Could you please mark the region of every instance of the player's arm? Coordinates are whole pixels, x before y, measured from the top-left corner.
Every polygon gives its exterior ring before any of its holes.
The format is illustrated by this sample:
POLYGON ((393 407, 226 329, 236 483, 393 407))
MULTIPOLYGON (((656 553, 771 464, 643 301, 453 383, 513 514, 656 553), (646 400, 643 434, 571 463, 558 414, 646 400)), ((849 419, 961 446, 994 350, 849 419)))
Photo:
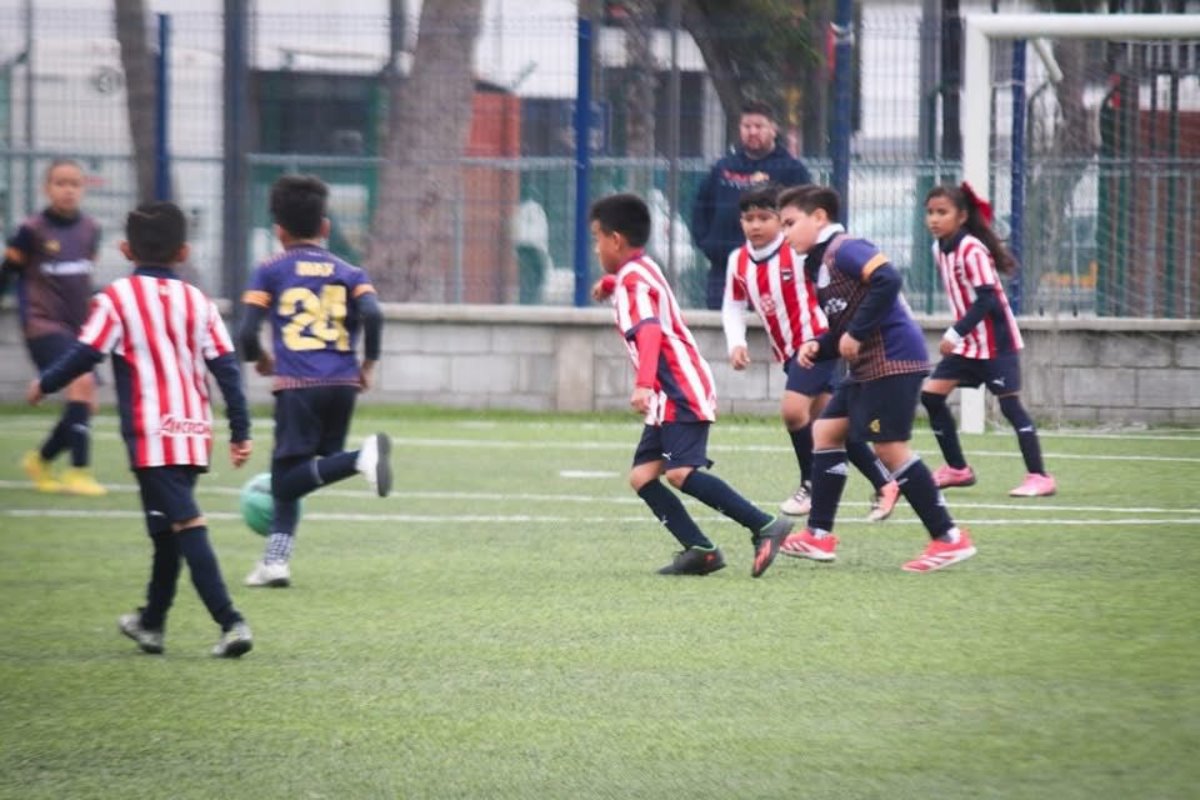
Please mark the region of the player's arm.
POLYGON ((8 240, 3 260, 0 264, 0 298, 6 293, 9 283, 21 272, 28 261, 29 256, 34 250, 34 233, 27 225, 22 225, 14 236, 8 240))
POLYGON ((363 326, 364 357, 360 368, 362 373, 363 389, 369 388, 374 367, 380 358, 383 321, 383 315, 377 296, 373 290, 362 294, 356 298, 357 309, 363 326))
POLYGON ((727 350, 732 366, 736 369, 743 369, 749 362, 747 336, 747 328, 745 317, 747 303, 745 297, 739 298, 735 289, 735 284, 737 269, 736 263, 739 250, 735 250, 730 256, 726 272, 725 286, 721 309, 722 326, 727 345, 727 350))
POLYGON ((217 382, 225 404, 226 416, 230 426, 230 439, 232 443, 244 443, 250 441, 250 419, 243 386, 241 369, 232 341, 215 304, 209 303, 209 323, 206 327, 201 349, 207 367, 217 382))
POLYGON ((89 372, 104 359, 104 353, 81 341, 76 341, 71 348, 46 369, 35 382, 38 392, 38 397, 55 393, 64 388, 77 378, 89 372))
POLYGON ((900 271, 896 269, 883 253, 876 252, 862 267, 862 280, 866 285, 866 295, 846 327, 846 332, 861 342, 879 327, 900 294, 900 288, 904 280, 900 276, 900 271))
POLYGON ((966 272, 973 285, 976 296, 972 304, 958 321, 945 332, 942 338, 956 346, 968 334, 988 315, 1000 306, 1000 302, 994 272, 985 253, 976 248, 969 250, 966 260, 966 272))
POLYGON ((93 297, 89 314, 74 345, 31 383, 27 393, 27 400, 35 405, 43 396, 54 393, 67 386, 78 377, 89 372, 104 359, 105 355, 118 347, 123 335, 122 324, 107 295, 102 293, 93 297))

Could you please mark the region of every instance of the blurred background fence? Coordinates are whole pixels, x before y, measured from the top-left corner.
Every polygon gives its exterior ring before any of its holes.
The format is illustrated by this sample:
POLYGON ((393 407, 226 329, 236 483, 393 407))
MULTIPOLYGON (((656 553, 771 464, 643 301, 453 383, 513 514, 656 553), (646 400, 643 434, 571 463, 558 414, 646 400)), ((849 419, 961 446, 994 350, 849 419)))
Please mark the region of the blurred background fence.
MULTIPOLYGON (((697 188, 717 159, 736 143, 737 105, 745 98, 767 99, 778 110, 781 139, 823 183, 832 181, 838 147, 849 147, 849 229, 876 242, 905 273, 909 299, 919 312, 944 310, 923 221, 923 193, 960 175, 959 93, 993 92, 992 188, 1000 226, 1024 264, 1017 292, 1023 313, 1197 318, 1200 295, 1200 43, 1047 42, 997 53, 991 87, 960 87, 955 14, 990 12, 987 3, 865 1, 854 8, 849 125, 837 126, 834 2, 770 2, 502 0, 343 0, 334 14, 326 4, 261 0, 255 3, 25 0, 0 5, 0 218, 7 232, 40 206, 41 174, 52 157, 76 157, 88 172, 87 209, 105 225, 100 280, 124 271, 116 247, 124 214, 142 196, 167 193, 189 213, 193 243, 191 277, 212 293, 236 297, 253 262, 274 250, 266 199, 271 182, 286 171, 317 174, 331 185, 332 250, 371 268, 387 299, 458 303, 572 304, 579 267, 595 276, 575 188, 585 179, 588 200, 618 189, 642 192, 653 210, 652 254, 666 267, 686 306, 703 306, 705 259, 691 239, 691 209, 697 188)), ((1152 10, 1197 13, 1200 3, 1157 3, 1152 10)), ((1110 2, 1110 11, 1142 11, 1147 4, 1110 2)))

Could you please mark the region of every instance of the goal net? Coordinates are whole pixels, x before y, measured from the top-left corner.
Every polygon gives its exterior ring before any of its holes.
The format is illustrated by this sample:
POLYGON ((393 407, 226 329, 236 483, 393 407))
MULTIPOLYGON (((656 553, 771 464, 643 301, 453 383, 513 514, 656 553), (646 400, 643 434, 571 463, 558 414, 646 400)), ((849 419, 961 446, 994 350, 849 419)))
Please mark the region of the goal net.
MULTIPOLYGON (((1169 320, 1200 319, 1200 14, 1166 15, 1017 14, 967 16, 964 42, 963 175, 993 200, 1000 232, 1023 268, 1008 289, 1026 327, 1037 328, 1039 319, 1059 331, 1077 319, 1116 335, 1136 317, 1140 331, 1169 320)), ((1062 409, 1072 380, 1087 381, 1060 368, 1056 376, 1035 376, 1036 403, 1062 409)), ((983 395, 963 397, 963 428, 983 430, 983 395)))

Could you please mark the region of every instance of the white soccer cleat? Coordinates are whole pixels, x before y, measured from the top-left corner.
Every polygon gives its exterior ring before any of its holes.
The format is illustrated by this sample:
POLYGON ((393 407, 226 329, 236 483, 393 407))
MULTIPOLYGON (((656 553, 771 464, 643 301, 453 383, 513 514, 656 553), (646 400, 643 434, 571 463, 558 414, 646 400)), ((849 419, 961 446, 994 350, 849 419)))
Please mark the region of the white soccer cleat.
POLYGON ((808 483, 802 483, 794 494, 781 503, 780 510, 785 514, 791 516, 805 516, 811 511, 811 491, 808 483))
POLYGON ((275 587, 282 588, 290 585, 290 565, 286 562, 271 562, 259 561, 245 579, 245 585, 252 587, 275 587))
POLYGON ((359 451, 356 463, 356 470, 363 475, 380 497, 386 497, 391 491, 393 477, 390 460, 391 448, 391 439, 386 433, 377 433, 366 437, 359 451))
POLYGON ((218 642, 212 650, 212 656, 220 658, 239 658, 253 648, 253 637, 249 626, 244 622, 237 622, 228 631, 224 632, 218 642))

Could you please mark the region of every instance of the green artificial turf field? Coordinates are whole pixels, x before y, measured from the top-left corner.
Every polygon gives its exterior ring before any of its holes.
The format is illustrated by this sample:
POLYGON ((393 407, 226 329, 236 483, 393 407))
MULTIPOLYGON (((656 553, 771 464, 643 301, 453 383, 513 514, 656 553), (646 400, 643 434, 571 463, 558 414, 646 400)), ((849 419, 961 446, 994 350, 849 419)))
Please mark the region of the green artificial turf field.
MULTIPOLYGON (((236 663, 207 656, 218 634, 188 582, 182 580, 163 656, 145 656, 116 632, 115 617, 138 606, 148 573, 150 549, 112 414, 95 422, 97 474, 113 491, 99 500, 33 493, 17 462, 52 423, 47 413, 10 410, 0 421, 0 798, 591 798, 1188 798, 1200 784, 1200 431, 1046 432, 1042 443, 1061 490, 1053 499, 1009 500, 1023 469, 1011 434, 963 437, 980 484, 948 493, 952 513, 974 533, 978 557, 930 576, 903 573, 898 565, 922 550, 925 535, 906 506, 881 526, 865 524, 867 483, 853 476, 839 517, 839 562, 828 566, 781 557, 760 581, 748 577, 752 553, 744 531, 688 498, 684 501, 727 556, 729 568, 703 579, 655 576, 674 544, 628 487, 624 477, 640 427, 634 419, 368 409, 354 433, 387 430, 396 440, 397 491, 381 501, 357 478, 307 498, 289 590, 252 590, 240 585, 264 543, 237 518, 237 489, 268 463, 270 425, 258 423, 257 453, 248 469, 230 470, 219 438, 216 467, 198 492, 227 581, 255 633, 255 650, 236 663)), ((718 422, 710 441, 717 474, 770 509, 794 489, 794 462, 776 421, 731 419, 718 422)), ((933 466, 941 462, 927 430, 915 442, 933 466)))

